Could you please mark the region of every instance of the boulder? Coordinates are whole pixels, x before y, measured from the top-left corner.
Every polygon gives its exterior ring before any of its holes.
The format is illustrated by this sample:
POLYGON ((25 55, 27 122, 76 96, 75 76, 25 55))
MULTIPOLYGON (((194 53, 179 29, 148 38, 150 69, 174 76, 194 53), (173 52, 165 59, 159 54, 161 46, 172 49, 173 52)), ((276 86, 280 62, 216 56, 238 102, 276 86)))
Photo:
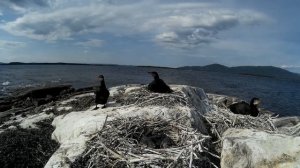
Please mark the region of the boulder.
POLYGON ((273 119, 274 126, 278 128, 285 127, 289 127, 294 126, 300 123, 300 117, 294 116, 290 117, 282 117, 273 119))
POLYGON ((300 168, 300 137, 297 137, 280 134, 271 134, 266 132, 253 130, 249 129, 228 129, 223 135, 223 144, 221 156, 221 167, 224 168, 288 168, 300 168))
POLYGON ((293 117, 282 117, 273 119, 274 126, 277 128, 280 133, 288 135, 296 136, 300 136, 300 117, 296 116, 291 116, 293 117))

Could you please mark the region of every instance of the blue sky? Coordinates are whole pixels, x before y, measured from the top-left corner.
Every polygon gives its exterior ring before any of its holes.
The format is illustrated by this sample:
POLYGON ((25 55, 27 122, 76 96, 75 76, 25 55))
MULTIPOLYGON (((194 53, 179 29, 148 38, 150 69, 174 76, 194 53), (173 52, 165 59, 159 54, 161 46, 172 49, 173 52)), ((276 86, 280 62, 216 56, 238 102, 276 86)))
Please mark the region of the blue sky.
POLYGON ((0 5, 0 62, 11 62, 15 61, 30 62, 63 62, 86 63, 107 63, 116 64, 139 65, 169 66, 174 67, 186 65, 204 65, 214 63, 220 63, 228 66, 249 65, 270 65, 288 68, 295 68, 300 67, 300 29, 299 12, 300 1, 296 0, 197 0, 101 0, 1 0, 0 5))

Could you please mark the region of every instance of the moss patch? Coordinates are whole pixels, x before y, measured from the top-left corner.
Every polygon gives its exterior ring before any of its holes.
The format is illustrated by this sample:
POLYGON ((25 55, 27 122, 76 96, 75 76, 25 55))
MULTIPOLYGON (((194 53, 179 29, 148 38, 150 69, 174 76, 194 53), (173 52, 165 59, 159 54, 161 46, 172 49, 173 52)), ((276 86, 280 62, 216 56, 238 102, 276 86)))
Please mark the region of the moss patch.
POLYGON ((2 168, 23 168, 32 167, 36 168, 40 167, 44 167, 48 160, 60 145, 51 139, 51 135, 54 129, 51 125, 52 120, 45 120, 38 123, 39 129, 25 129, 19 128, 15 130, 8 130, 0 134, 0 164, 2 168))

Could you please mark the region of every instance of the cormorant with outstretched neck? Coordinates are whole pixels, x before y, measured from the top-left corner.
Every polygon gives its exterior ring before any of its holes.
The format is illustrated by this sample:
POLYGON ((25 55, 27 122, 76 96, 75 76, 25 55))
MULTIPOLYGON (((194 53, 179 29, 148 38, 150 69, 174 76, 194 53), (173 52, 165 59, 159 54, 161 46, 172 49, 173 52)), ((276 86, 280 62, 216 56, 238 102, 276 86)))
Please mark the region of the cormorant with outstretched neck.
POLYGON ((174 91, 163 81, 163 80, 159 78, 159 76, 157 72, 153 71, 154 72, 147 72, 152 75, 154 79, 149 85, 148 83, 148 90, 153 91, 151 92, 164 93, 170 93, 174 91))
POLYGON ((101 108, 105 108, 106 106, 107 101, 110 94, 107 88, 106 87, 105 80, 104 82, 104 77, 103 75, 99 75, 98 77, 100 80, 100 86, 97 88, 95 93, 96 95, 95 104, 96 102, 96 108, 98 108, 97 106, 98 104, 102 104, 104 106, 101 108))
POLYGON ((241 102, 235 103, 229 106, 229 108, 233 113, 237 114, 250 115, 255 117, 258 116, 259 113, 258 106, 260 104, 260 100, 257 98, 252 98, 249 105, 248 103, 247 103, 243 101, 244 102, 241 102))

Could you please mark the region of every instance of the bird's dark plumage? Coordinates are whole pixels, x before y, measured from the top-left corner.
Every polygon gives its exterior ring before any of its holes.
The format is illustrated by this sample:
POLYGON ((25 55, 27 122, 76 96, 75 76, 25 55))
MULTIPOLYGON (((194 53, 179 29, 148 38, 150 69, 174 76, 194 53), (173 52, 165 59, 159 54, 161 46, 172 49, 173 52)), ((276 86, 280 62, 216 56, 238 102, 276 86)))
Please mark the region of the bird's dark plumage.
POLYGON ((245 102, 243 102, 235 103, 229 106, 230 111, 231 111, 236 114, 250 115, 255 117, 258 116, 259 112, 258 107, 257 107, 259 103, 260 102, 258 98, 253 98, 250 102, 250 104, 249 104, 245 102))
POLYGON ((148 85, 148 90, 149 90, 153 92, 162 93, 172 93, 173 91, 163 80, 159 78, 159 76, 157 72, 148 72, 153 76, 154 80, 149 84, 148 85))
POLYGON ((97 107, 98 104, 101 104, 105 106, 107 102, 108 98, 110 94, 107 88, 106 87, 105 81, 104 80, 104 76, 102 75, 99 76, 100 80, 100 85, 96 90, 95 95, 96 93, 96 97, 95 102, 97 107))

